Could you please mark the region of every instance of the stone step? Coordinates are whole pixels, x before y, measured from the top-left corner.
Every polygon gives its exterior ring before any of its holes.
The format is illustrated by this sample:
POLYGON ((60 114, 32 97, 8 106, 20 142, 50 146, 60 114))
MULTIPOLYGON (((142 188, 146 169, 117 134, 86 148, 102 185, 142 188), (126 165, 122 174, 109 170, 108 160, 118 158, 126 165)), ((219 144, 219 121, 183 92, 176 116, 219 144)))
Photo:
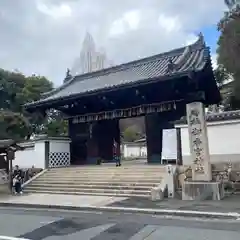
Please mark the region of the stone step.
POLYGON ((135 174, 133 173, 128 175, 126 174, 116 174, 112 173, 104 174, 64 174, 66 173, 60 174, 56 174, 54 175, 46 173, 44 176, 51 177, 74 177, 78 178, 89 177, 95 177, 100 178, 98 177, 110 178, 115 176, 118 177, 138 178, 145 177, 147 178, 152 177, 157 177, 166 176, 163 174, 135 174))
POLYGON ((139 186, 134 185, 130 184, 132 185, 125 184, 127 185, 110 185, 104 184, 106 185, 85 184, 75 184, 75 185, 63 183, 61 184, 54 184, 48 183, 44 184, 40 183, 32 183, 26 188, 39 188, 43 187, 54 188, 70 188, 68 189, 74 188, 79 189, 83 188, 96 189, 112 189, 112 190, 116 189, 116 190, 120 189, 124 189, 141 190, 148 190, 158 185, 157 184, 147 185, 149 186, 145 186, 137 185, 139 186))
POLYGON ((145 194, 144 195, 131 193, 130 194, 126 194, 118 193, 119 194, 113 193, 93 193, 77 192, 69 192, 59 191, 41 190, 32 190, 30 191, 26 189, 24 192, 29 193, 34 193, 51 194, 58 194, 75 195, 84 195, 101 196, 109 196, 126 197, 135 197, 148 198, 150 197, 150 193, 149 195, 145 194))
POLYGON ((70 172, 68 173, 75 172, 109 172, 107 171, 112 172, 165 172, 165 169, 161 169, 157 168, 153 169, 140 169, 136 168, 128 169, 122 169, 121 167, 119 168, 115 167, 117 168, 111 169, 103 168, 97 169, 91 170, 93 169, 84 169, 78 170, 80 169, 74 169, 63 171, 65 170, 59 169, 50 169, 49 172, 70 172))
POLYGON ((25 187, 24 191, 27 192, 66 194, 105 196, 120 196, 129 197, 133 196, 144 197, 150 197, 151 189, 154 187, 159 185, 165 175, 165 168, 156 166, 147 167, 147 166, 140 167, 136 166, 116 168, 114 165, 110 167, 102 166, 74 167, 51 169, 25 187))
POLYGON ((44 185, 48 184, 53 185, 69 185, 67 184, 74 185, 91 185, 103 187, 106 186, 118 187, 119 186, 125 186, 148 187, 157 186, 159 185, 161 181, 160 181, 156 183, 135 182, 109 182, 95 181, 83 182, 69 181, 55 181, 57 180, 51 181, 42 181, 39 179, 40 180, 36 180, 29 184, 32 185, 44 185))
POLYGON ((142 182, 151 183, 149 182, 157 183, 161 181, 162 179, 161 177, 157 178, 123 178, 118 178, 114 177, 110 178, 96 178, 92 177, 86 178, 76 178, 72 177, 66 178, 65 177, 53 178, 45 176, 42 177, 38 179, 38 180, 50 182, 51 181, 72 181, 70 180, 77 182, 89 182, 93 181, 112 182, 142 182))
POLYGON ((53 172, 48 172, 44 175, 53 176, 73 176, 71 175, 78 176, 104 176, 108 175, 129 176, 140 176, 138 177, 145 176, 158 176, 165 175, 165 173, 159 172, 137 172, 139 171, 133 172, 110 172, 112 171, 107 172, 101 171, 103 172, 81 172, 83 173, 77 172, 53 172))
POLYGON ((157 170, 155 169, 165 170, 165 166, 159 165, 147 166, 149 165, 136 165, 126 166, 122 165, 121 167, 116 167, 115 165, 109 166, 97 165, 93 165, 95 166, 91 166, 73 167, 64 167, 54 168, 50 168, 51 171, 68 171, 77 170, 79 171, 84 170, 82 171, 89 170, 97 170, 95 171, 106 169, 121 171, 119 170, 130 170, 134 169, 145 170, 157 170))
POLYGON ((67 178, 84 179, 92 178, 99 179, 109 179, 116 178, 123 179, 121 178, 133 179, 137 179, 141 178, 148 179, 156 179, 164 177, 164 175, 158 174, 141 175, 135 174, 128 175, 122 174, 100 174, 102 175, 95 174, 84 174, 80 175, 76 174, 61 174, 63 175, 58 174, 54 175, 46 174, 43 176, 46 178, 67 178))
POLYGON ((144 170, 142 171, 134 169, 130 171, 126 171, 122 170, 121 171, 111 170, 106 170, 90 171, 86 170, 82 171, 52 171, 50 170, 46 173, 51 174, 63 174, 61 173, 68 174, 111 174, 134 174, 163 174, 166 172, 164 171, 154 170, 144 171, 144 170))
POLYGON ((45 191, 48 190, 56 191, 71 192, 76 192, 95 193, 106 193, 121 194, 127 194, 131 193, 144 195, 145 194, 150 194, 151 190, 141 190, 123 189, 112 189, 94 188, 78 188, 70 187, 72 188, 56 187, 44 187, 46 186, 34 187, 29 186, 26 188, 28 191, 37 190, 45 191))
POLYGON ((98 178, 100 177, 107 178, 111 178, 115 176, 118 177, 138 178, 146 177, 147 178, 152 177, 156 178, 158 177, 162 177, 166 175, 164 174, 155 173, 147 174, 141 174, 135 173, 127 174, 121 173, 123 174, 116 173, 118 174, 114 173, 96 174, 88 173, 82 174, 78 174, 74 173, 70 174, 62 173, 63 174, 57 173, 59 174, 52 174, 46 173, 42 176, 51 177, 71 177, 80 178, 89 177, 93 178, 94 177, 98 178))
POLYGON ((148 173, 144 172, 140 173, 136 171, 136 172, 127 173, 123 172, 99 172, 95 173, 89 172, 79 173, 71 172, 73 173, 59 172, 54 173, 50 172, 47 172, 43 175, 56 176, 65 176, 63 175, 72 176, 89 176, 87 175, 94 176, 98 175, 100 176, 117 175, 123 176, 121 175, 130 176, 145 176, 143 175, 149 176, 153 175, 155 176, 160 175, 158 176, 165 175, 166 175, 166 173, 156 172, 150 172, 148 173))

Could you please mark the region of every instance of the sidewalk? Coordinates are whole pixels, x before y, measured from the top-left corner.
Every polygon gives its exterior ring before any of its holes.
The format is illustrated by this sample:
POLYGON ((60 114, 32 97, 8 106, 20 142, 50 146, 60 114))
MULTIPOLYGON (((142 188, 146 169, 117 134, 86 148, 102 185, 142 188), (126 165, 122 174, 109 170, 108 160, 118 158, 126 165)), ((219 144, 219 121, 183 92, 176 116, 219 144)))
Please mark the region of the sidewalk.
POLYGON ((28 194, 30 195, 16 196, 0 196, 0 206, 28 208, 39 208, 46 209, 46 208, 67 210, 102 211, 122 212, 135 213, 142 213, 162 215, 171 215, 185 217, 202 217, 236 219, 240 219, 240 195, 234 195, 227 197, 221 201, 184 201, 173 199, 168 199, 158 202, 152 202, 151 200, 143 198, 124 198, 118 197, 96 196, 63 195, 47 194, 28 194))
POLYGON ((239 194, 237 195, 231 195, 227 197, 220 201, 213 201, 209 200, 201 201, 184 201, 176 199, 168 199, 161 201, 153 202, 143 198, 130 198, 109 204, 108 206, 117 207, 124 207, 126 208, 131 207, 140 208, 163 209, 168 209, 185 210, 194 211, 217 212, 222 212, 226 213, 231 212, 236 212, 240 214, 240 196, 239 194))

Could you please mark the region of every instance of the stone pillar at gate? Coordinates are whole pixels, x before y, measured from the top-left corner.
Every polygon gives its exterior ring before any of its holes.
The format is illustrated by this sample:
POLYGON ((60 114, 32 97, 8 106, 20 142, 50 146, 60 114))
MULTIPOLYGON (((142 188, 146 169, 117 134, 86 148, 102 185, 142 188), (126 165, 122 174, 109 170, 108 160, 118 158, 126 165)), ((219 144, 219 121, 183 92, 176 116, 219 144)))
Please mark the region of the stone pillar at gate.
POLYGON ((162 151, 162 138, 163 134, 162 123, 160 116, 157 114, 151 114, 153 115, 149 115, 145 116, 146 139, 147 143, 147 153, 148 163, 161 163, 162 151))
POLYGON ((193 181, 212 181, 212 174, 210 160, 209 148, 207 130, 205 115, 204 103, 198 102, 193 102, 188 104, 187 105, 187 115, 189 134, 190 149, 192 160, 192 175, 193 181))

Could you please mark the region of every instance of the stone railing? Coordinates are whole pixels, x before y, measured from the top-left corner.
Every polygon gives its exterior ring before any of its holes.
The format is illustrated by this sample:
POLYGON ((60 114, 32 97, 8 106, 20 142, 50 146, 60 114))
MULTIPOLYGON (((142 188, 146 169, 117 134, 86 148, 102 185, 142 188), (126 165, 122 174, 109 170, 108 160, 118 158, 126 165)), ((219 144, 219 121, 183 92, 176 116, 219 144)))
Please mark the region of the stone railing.
POLYGON ((174 198, 175 197, 176 187, 175 181, 176 173, 177 169, 176 166, 170 165, 166 165, 165 168, 165 173, 159 185, 158 186, 151 189, 151 200, 154 201, 163 200, 164 198, 165 197, 170 198, 174 198))

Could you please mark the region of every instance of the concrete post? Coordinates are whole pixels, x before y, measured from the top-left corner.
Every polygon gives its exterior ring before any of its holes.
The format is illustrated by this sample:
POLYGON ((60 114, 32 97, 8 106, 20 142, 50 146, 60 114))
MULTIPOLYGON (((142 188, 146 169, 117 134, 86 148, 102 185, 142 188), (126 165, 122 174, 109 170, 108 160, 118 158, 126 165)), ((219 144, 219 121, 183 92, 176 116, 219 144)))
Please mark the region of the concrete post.
POLYGON ((175 172, 176 166, 168 165, 164 168, 166 168, 166 174, 165 179, 167 186, 168 194, 168 198, 174 198, 175 196, 175 183, 174 185, 175 181, 175 172))

